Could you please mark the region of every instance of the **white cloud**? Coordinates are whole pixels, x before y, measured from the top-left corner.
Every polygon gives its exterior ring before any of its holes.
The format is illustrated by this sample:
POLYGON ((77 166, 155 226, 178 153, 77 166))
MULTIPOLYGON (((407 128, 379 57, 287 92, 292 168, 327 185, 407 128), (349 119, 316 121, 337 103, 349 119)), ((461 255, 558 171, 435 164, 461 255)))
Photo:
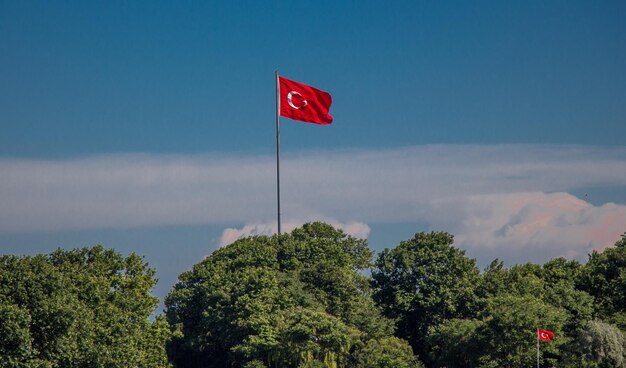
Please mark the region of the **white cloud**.
MULTIPOLYGON (((569 194, 577 188, 604 187, 626 187, 626 149, 580 146, 508 145, 432 145, 383 150, 348 150, 284 154, 281 160, 282 211, 286 226, 312 220, 332 219, 353 234, 368 234, 367 223, 428 222, 434 228, 449 231, 457 235, 457 244, 465 243, 474 249, 532 249, 546 247, 564 254, 575 254, 612 243, 626 229, 624 205, 614 204, 594 206, 569 194)), ((274 232, 275 214, 275 158, 271 156, 175 155, 125 154, 63 160, 0 159, 0 233, 95 228, 124 228, 161 225, 204 224, 224 225, 223 243, 247 234, 274 232), (241 228, 232 228, 233 224, 248 224, 241 228)))
MULTIPOLYGON (((277 233, 277 221, 270 223, 261 223, 247 224, 240 228, 228 228, 224 230, 219 241, 219 246, 225 246, 239 239, 250 236, 259 235, 271 235, 277 233)), ((361 222, 354 222, 342 223, 335 220, 327 219, 315 219, 318 221, 322 221, 342 230, 347 234, 357 238, 366 239, 371 230, 368 225, 361 222)), ((281 232, 288 233, 295 229, 311 219, 306 221, 293 221, 281 222, 281 232)))

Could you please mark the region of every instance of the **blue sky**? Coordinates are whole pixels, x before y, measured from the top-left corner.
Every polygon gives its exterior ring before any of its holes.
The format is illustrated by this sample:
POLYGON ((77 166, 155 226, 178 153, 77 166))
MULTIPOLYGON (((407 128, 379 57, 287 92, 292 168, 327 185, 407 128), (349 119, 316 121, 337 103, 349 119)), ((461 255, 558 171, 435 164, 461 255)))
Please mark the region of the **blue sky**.
POLYGON ((365 238, 375 250, 391 247, 420 230, 447 230, 457 235, 457 244, 484 266, 497 256, 508 263, 539 262, 561 255, 582 260, 589 251, 611 245, 626 228, 626 3, 619 1, 523 1, 186 2, 0 2, 0 253, 28 254, 95 244, 145 255, 161 279, 156 295, 163 297, 180 273, 222 244, 250 233, 271 233, 275 227, 275 190, 274 71, 332 93, 332 126, 319 126, 282 119, 281 146, 283 157, 283 216, 287 229, 310 220, 325 220, 365 238))

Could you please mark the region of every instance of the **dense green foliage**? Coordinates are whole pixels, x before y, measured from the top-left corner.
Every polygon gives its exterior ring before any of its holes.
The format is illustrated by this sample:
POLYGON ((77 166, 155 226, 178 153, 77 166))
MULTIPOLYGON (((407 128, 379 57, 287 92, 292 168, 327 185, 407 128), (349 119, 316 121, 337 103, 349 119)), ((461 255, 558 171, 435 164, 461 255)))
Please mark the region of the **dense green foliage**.
POLYGON ((603 367, 624 367, 626 359, 626 335, 615 326, 595 320, 592 320, 587 322, 577 337, 576 347, 581 353, 581 365, 603 367))
POLYGON ((70 251, 58 250, 48 256, 21 257, 0 256, 0 367, 28 368, 33 367, 51 368, 98 367, 169 367, 165 351, 165 344, 170 336, 169 326, 162 317, 151 323, 148 318, 159 302, 150 292, 155 283, 154 270, 148 268, 139 256, 133 254, 125 258, 111 250, 96 247, 70 251))
POLYGON ((358 271, 369 267, 372 255, 365 241, 348 236, 341 231, 323 223, 310 223, 280 238, 260 236, 240 240, 215 252, 188 272, 181 275, 180 280, 166 300, 168 320, 176 330, 170 353, 176 367, 261 367, 342 367, 363 366, 365 358, 381 367, 390 362, 399 367, 417 367, 419 364, 405 341, 392 338, 392 322, 381 316, 372 299, 369 280, 358 271))
POLYGON ((475 261, 465 257, 464 252, 452 247, 453 237, 447 233, 439 232, 429 234, 419 233, 412 239, 402 242, 393 250, 385 249, 379 256, 373 273, 374 299, 382 308, 386 315, 397 321, 398 335, 408 340, 416 351, 425 357, 428 350, 425 340, 429 327, 437 325, 447 319, 473 316, 477 303, 475 288, 479 280, 479 271, 475 265, 475 261))
POLYGON ((262 236, 249 237, 219 249, 182 275, 166 299, 166 315, 149 320, 158 300, 149 294, 155 283, 154 273, 137 254, 125 257, 99 246, 30 257, 0 256, 0 368, 123 367, 246 367, 309 367, 406 368, 427 367, 534 367, 537 357, 537 327, 555 332, 554 341, 541 341, 539 359, 542 367, 626 368, 626 234, 612 247, 591 254, 585 264, 557 257, 541 265, 528 263, 507 267, 496 259, 481 273, 473 260, 453 245, 453 237, 445 232, 419 233, 391 249, 385 249, 375 259, 365 240, 353 238, 326 224, 310 223, 278 238, 262 236))
POLYGON ((404 242, 394 249, 387 249, 379 255, 373 273, 374 296, 384 313, 396 321, 398 336, 407 338, 421 358, 430 367, 527 367, 536 364, 536 328, 549 329, 557 336, 554 341, 540 342, 540 361, 543 367, 625 367, 623 330, 626 312, 626 235, 612 247, 600 253, 594 251, 586 265, 560 258, 554 259, 541 266, 533 264, 516 265, 508 269, 497 259, 479 276, 473 262, 452 245, 452 237, 445 233, 417 233, 414 238, 404 242))
POLYGON ((580 278, 579 287, 587 292, 594 297, 598 306, 598 316, 619 326, 622 330, 626 329, 626 234, 617 242, 613 248, 608 248, 601 252, 593 251, 580 278))

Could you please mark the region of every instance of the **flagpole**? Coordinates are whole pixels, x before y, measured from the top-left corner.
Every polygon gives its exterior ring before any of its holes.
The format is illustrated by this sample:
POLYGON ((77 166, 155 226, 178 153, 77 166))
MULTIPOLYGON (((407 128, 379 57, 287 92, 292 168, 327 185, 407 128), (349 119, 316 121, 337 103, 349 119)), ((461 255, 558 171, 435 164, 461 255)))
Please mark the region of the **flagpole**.
POLYGON ((277 226, 278 242, 280 245, 281 225, 281 219, 280 196, 280 124, 279 120, 280 110, 280 92, 278 70, 275 70, 276 96, 276 156, 277 188, 277 226))
POLYGON ((536 336, 537 342, 536 340, 537 346, 537 368, 539 368, 539 330, 537 326, 536 336))

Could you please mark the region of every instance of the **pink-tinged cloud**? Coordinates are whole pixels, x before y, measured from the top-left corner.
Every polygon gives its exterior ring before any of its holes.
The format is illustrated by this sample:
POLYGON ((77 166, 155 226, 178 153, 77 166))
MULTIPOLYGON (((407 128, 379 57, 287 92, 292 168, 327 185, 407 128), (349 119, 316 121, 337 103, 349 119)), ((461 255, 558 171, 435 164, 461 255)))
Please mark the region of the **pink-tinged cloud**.
POLYGON ((582 259, 593 250, 601 250, 614 244, 626 230, 626 206, 609 203, 599 206, 595 206, 567 193, 550 193, 533 192, 484 195, 471 195, 466 197, 435 201, 430 207, 439 212, 440 221, 432 224, 436 227, 446 227, 456 235, 456 244, 483 253, 491 251, 498 255, 503 249, 539 253, 545 253, 549 258, 559 256, 582 259))

